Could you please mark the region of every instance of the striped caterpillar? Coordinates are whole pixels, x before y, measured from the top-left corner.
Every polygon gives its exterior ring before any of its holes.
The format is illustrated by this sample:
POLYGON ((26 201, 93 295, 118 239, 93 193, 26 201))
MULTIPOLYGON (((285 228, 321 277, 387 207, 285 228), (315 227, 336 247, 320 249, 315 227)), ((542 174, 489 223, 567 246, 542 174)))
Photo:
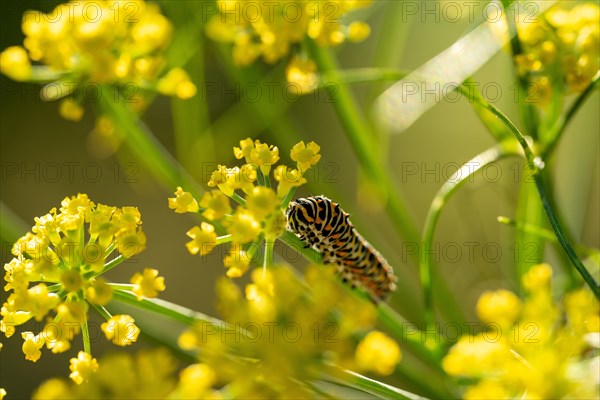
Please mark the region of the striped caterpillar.
POLYGON ((335 264, 343 282, 349 283, 353 287, 363 288, 375 301, 386 299, 388 295, 396 289, 396 283, 397 279, 392 268, 379 252, 360 235, 349 219, 349 214, 343 211, 338 204, 323 196, 312 196, 305 198, 300 198, 290 203, 286 211, 287 223, 287 229, 295 234, 306 244, 323 254, 323 260, 325 264, 335 264))

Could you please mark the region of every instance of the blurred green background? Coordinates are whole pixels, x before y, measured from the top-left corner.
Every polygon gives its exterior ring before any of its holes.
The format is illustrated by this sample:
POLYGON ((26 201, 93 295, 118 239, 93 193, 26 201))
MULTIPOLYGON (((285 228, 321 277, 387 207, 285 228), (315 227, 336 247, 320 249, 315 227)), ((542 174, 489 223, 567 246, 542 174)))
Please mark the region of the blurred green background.
MULTIPOLYGON (((67 196, 86 192, 93 201, 116 206, 138 206, 148 240, 146 250, 107 275, 116 282, 128 282, 133 273, 147 267, 157 268, 166 279, 167 288, 161 298, 215 316, 214 281, 226 271, 222 266, 223 246, 207 257, 190 256, 184 245, 188 238, 184 233, 199 221, 191 216, 176 214, 166 206, 175 189, 162 187, 123 145, 117 155, 99 158, 90 134, 95 117, 89 104, 84 118, 79 124, 63 120, 58 113, 58 104, 40 101, 38 85, 16 83, 0 75, 1 104, 0 115, 1 198, 3 210, 24 224, 19 232, 2 230, 2 263, 9 262, 11 242, 30 228, 34 217, 41 216, 67 196)), ((216 162, 235 166, 232 147, 248 136, 279 146, 282 162, 289 162, 290 142, 315 140, 321 147, 322 160, 312 176, 320 185, 302 187, 297 196, 322 193, 340 202, 362 234, 387 258, 410 293, 397 292, 391 302, 409 321, 421 322, 422 302, 405 300, 420 298, 417 270, 406 253, 414 244, 406 244, 395 232, 383 209, 374 202, 357 167, 357 161, 326 97, 309 95, 291 103, 282 117, 296 134, 277 130, 277 123, 266 129, 255 122, 257 117, 242 106, 234 119, 227 111, 247 98, 221 93, 206 95, 212 122, 224 116, 223 122, 211 128, 216 151, 199 159, 192 154, 186 164, 194 166, 189 172, 204 187, 216 162)), ((499 287, 515 288, 511 267, 515 256, 513 228, 497 223, 496 216, 514 217, 519 182, 514 175, 523 173, 522 162, 510 158, 497 164, 486 180, 480 174, 454 196, 441 216, 435 242, 439 252, 439 269, 469 319, 475 322, 474 303, 482 290, 499 287)), ((389 158, 388 168, 405 198, 417 227, 421 228, 434 194, 458 166, 494 144, 466 100, 455 103, 443 101, 403 133, 390 137, 381 156, 389 158)), ((560 213, 576 241, 590 247, 600 248, 599 101, 595 93, 580 111, 560 143, 554 160, 554 190, 560 213)), ((368 17, 373 35, 363 43, 344 46, 336 50, 343 68, 376 66, 414 69, 453 43, 473 25, 468 20, 452 21, 418 16, 407 17, 404 37, 389 37, 385 28, 402 16, 402 1, 376 1, 368 17), (376 56, 377 46, 384 46, 389 50, 376 56)), ((0 387, 7 389, 10 398, 27 398, 44 378, 68 375, 68 360, 79 352, 79 340, 74 340, 72 351, 56 356, 46 350, 35 366, 22 355, 20 333, 9 339, 2 339, 4 346, 0 354, 0 387)), ((514 119, 518 119, 511 84, 511 62, 506 52, 500 52, 474 76, 476 82, 491 83, 503 90, 494 104, 514 119)), ((27 9, 51 10, 59 2, 2 1, 0 49, 21 43, 20 16, 27 9)), ((170 99, 159 97, 145 113, 144 121, 164 147, 175 154, 170 99)), ((207 41, 204 48, 206 82, 195 82, 202 97, 208 87, 234 88, 235 83, 223 70, 216 44, 207 41)), ((354 91, 365 110, 369 111, 373 97, 387 86, 380 84, 357 84, 354 91)), ((91 343, 96 356, 111 348, 103 337, 91 343)), ((279 69, 273 78, 283 82, 282 64, 260 66, 261 70, 279 69)), ((555 251, 549 247, 546 260, 558 263, 555 251)), ((295 256, 300 267, 306 263, 295 256)), ((40 329, 31 323, 27 329, 40 329)))

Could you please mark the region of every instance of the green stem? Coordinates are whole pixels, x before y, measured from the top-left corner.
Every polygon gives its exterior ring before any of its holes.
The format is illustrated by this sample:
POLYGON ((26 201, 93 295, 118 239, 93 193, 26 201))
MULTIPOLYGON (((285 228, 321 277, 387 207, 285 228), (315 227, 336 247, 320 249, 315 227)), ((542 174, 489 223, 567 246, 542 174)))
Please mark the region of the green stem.
POLYGON ((112 317, 111 313, 103 306, 98 305, 91 303, 90 303, 95 310, 107 321, 112 317))
POLYGON ((246 200, 238 194, 234 192, 232 196, 231 197, 232 199, 242 206, 246 206, 246 200))
POLYGON ((430 206, 424 226, 422 238, 421 242, 424 248, 420 269, 421 284, 424 296, 425 310, 424 320, 428 331, 434 328, 435 321, 435 317, 432 312, 433 306, 432 264, 429 249, 433 248, 433 242, 435 230, 441 213, 449 199, 473 174, 489 164, 497 161, 504 157, 512 155, 518 155, 518 151, 509 149, 505 146, 497 145, 485 151, 469 161, 444 183, 435 196, 430 206))
POLYGON ((121 284, 111 283, 107 283, 112 289, 116 291, 117 290, 131 291, 135 285, 133 284, 121 284))
POLYGON ((590 288, 596 297, 600 299, 600 288, 594 279, 578 257, 570 244, 552 208, 540 175, 538 168, 543 165, 541 159, 535 157, 525 138, 515 125, 499 110, 487 102, 486 108, 494 113, 507 127, 515 137, 523 149, 530 167, 534 168, 533 178, 544 210, 558 240, 572 264, 579 273, 590 288))
POLYGON ((286 231, 278 239, 287 245, 297 251, 306 259, 310 262, 317 264, 323 263, 323 258, 322 254, 311 248, 307 248, 305 243, 302 241, 294 234, 292 232, 286 231))
POLYGON ((84 277, 88 278, 101 275, 114 268, 124 262, 127 259, 121 254, 120 254, 112 260, 110 262, 106 263, 102 271, 97 273, 92 271, 85 274, 84 277))
POLYGON ((334 383, 340 385, 354 388, 382 399, 399 399, 412 400, 423 399, 423 397, 417 395, 397 388, 387 384, 369 378, 352 371, 343 369, 338 367, 333 370, 331 374, 323 379, 324 381, 334 383))
MULTIPOLYGON (((348 88, 339 78, 336 64, 329 51, 309 40, 308 44, 320 70, 333 82, 340 82, 337 86, 336 100, 333 104, 346 133, 360 162, 362 167, 372 180, 376 187, 380 189, 380 195, 383 203, 387 205, 394 227, 407 243, 418 243, 420 237, 415 224, 404 203, 403 198, 390 175, 386 170, 373 150, 372 141, 374 137, 370 130, 348 88)), ((465 319, 445 283, 440 281, 439 293, 443 293, 447 301, 440 304, 442 310, 450 320, 461 321, 465 319)), ((420 262, 419 254, 413 254, 413 260, 417 266, 420 262)))
POLYGON ((523 53, 522 45, 519 37, 515 19, 519 15, 515 15, 515 9, 518 10, 519 4, 510 0, 501 0, 505 11, 505 20, 507 24, 510 37, 510 41, 513 63, 514 75, 518 77, 518 86, 517 90, 519 94, 519 108, 528 133, 537 140, 538 134, 537 130, 538 124, 536 111, 533 105, 525 102, 528 95, 527 91, 529 84, 527 77, 520 75, 518 69, 516 58, 523 53))
MULTIPOLYGON (((184 170, 178 162, 162 145, 142 122, 135 113, 122 102, 111 99, 107 96, 101 96, 98 102, 102 113, 106 114, 115 123, 117 132, 123 136, 124 142, 139 162, 170 190, 178 186, 182 187, 191 192, 196 197, 204 192, 203 188, 184 170)), ((102 87, 104 93, 111 93, 110 88, 102 87)))
POLYGON ((4 243, 13 243, 26 232, 29 230, 29 226, 10 208, 2 201, 0 201, 0 237, 4 243))
POLYGON ((265 240, 265 255, 263 265, 263 270, 266 274, 266 269, 273 264, 274 240, 267 240, 269 239, 265 240))
POLYGON ((441 372, 439 364, 439 354, 432 354, 432 349, 437 353, 437 345, 435 349, 427 346, 432 342, 427 341, 426 331, 422 331, 414 324, 409 322, 387 304, 382 302, 378 304, 377 310, 378 320, 409 350, 421 359, 429 363, 429 366, 441 372))
POLYGON ((503 224, 511 226, 519 230, 527 232, 534 235, 539 236, 546 240, 558 243, 557 239, 553 232, 549 230, 533 224, 525 222, 521 222, 504 216, 498 216, 497 221, 503 224))
POLYGON ((81 323, 82 336, 83 342, 84 350, 87 354, 91 354, 91 343, 90 339, 89 330, 87 319, 81 323))
POLYGON ((293 198, 295 194, 297 188, 296 187, 292 187, 285 196, 282 202, 282 208, 287 208, 287 207, 293 198))
POLYGON ((536 176, 535 183, 538 191, 545 211, 549 221, 560 243, 571 262, 595 295, 597 299, 600 299, 600 288, 592 276, 583 264, 568 241, 563 229, 558 220, 551 207, 543 185, 540 179, 536 176))
POLYGON ((600 73, 598 73, 591 82, 572 104, 566 113, 564 117, 559 119, 549 136, 552 138, 541 151, 542 157, 545 158, 552 154, 556 146, 564 134, 565 129, 584 103, 589 97, 600 85, 600 73))
POLYGON ((231 242, 232 240, 232 235, 228 234, 223 236, 217 237, 216 244, 218 245, 231 242))
MULTIPOLYGON (((524 231, 515 231, 514 236, 516 261, 514 267, 516 274, 516 286, 521 289, 522 278, 525 273, 534 265, 542 261, 545 248, 545 240, 540 236, 524 231)), ((532 172, 527 172, 521 180, 516 212, 516 218, 524 223, 541 226, 545 223, 545 218, 543 209, 535 186, 530 178, 532 172)), ((525 171, 530 170, 527 167, 525 171)))
POLYGON ((113 299, 120 302, 155 313, 165 316, 182 323, 190 326, 199 321, 209 323, 218 329, 227 328, 227 323, 212 317, 160 299, 143 299, 139 300, 136 295, 128 291, 120 290, 113 291, 113 299))

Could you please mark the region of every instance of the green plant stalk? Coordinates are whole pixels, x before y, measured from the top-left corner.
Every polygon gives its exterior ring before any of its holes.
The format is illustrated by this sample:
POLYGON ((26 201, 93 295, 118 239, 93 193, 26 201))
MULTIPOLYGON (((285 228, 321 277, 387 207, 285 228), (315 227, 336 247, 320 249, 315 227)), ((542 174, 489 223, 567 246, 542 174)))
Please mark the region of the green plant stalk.
MULTIPOLYGON (((200 92, 191 98, 184 100, 173 98, 171 102, 177 159, 181 161, 188 171, 197 171, 204 172, 200 162, 212 162, 216 152, 207 109, 207 102, 203 100, 200 92)), ((204 69, 205 62, 203 52, 202 39, 199 39, 200 46, 196 53, 189 63, 186 69, 192 81, 197 85, 201 85, 205 82, 204 69)))
POLYGON ((0 237, 4 243, 14 243, 20 237, 24 235, 30 228, 11 208, 7 206, 4 202, 0 201, 0 237))
MULTIPOLYGON (((435 231, 439 217, 445 205, 453 194, 462 186, 466 183, 469 178, 482 168, 489 164, 508 156, 516 156, 520 154, 515 150, 508 149, 507 146, 497 145, 481 153, 474 158, 470 160, 443 184, 436 194, 430 206, 425 222, 421 240, 426 249, 432 248, 435 231)), ((429 251, 425 251, 422 257, 420 268, 421 283, 424 295, 425 309, 424 319, 428 331, 434 328, 435 321, 435 317, 431 312, 433 309, 433 294, 431 278, 433 268, 429 251)))
POLYGON ((515 137, 521 146, 525 154, 527 160, 530 167, 535 169, 533 177, 543 208, 558 240, 569 259, 572 264, 582 277, 597 298, 600 299, 600 288, 576 254, 569 242, 562 227, 559 222, 552 208, 539 172, 537 170, 539 161, 534 155, 525 138, 515 125, 499 110, 491 104, 487 103, 486 108, 494 113, 507 127, 515 137))
MULTIPOLYGON (((519 97, 518 105, 527 133, 537 141, 540 136, 539 130, 539 117, 533 104, 526 103, 527 93, 530 83, 527 77, 519 74, 516 58, 524 53, 514 18, 514 12, 508 12, 509 9, 514 10, 509 1, 502 0, 506 13, 505 18, 511 38, 511 45, 514 75, 518 78, 518 85, 517 92, 519 97)), ((515 250, 517 257, 515 268, 517 276, 517 286, 521 288, 522 277, 532 265, 539 263, 543 258, 545 243, 542 237, 523 231, 515 231, 515 250), (534 250, 533 256, 524 251, 532 246, 534 250)), ((537 195, 535 186, 523 179, 521 183, 516 213, 517 219, 523 222, 541 226, 544 222, 544 213, 537 195)))
POLYGON ((233 238, 231 234, 227 234, 229 235, 225 235, 217 237, 216 242, 217 245, 221 245, 222 244, 231 242, 233 238))
POLYGON ((564 117, 558 119, 550 134, 551 140, 542 148, 541 152, 542 158, 546 159, 548 157, 552 155, 556 146, 562 137, 566 128, 577 112, 589 97, 600 85, 600 72, 594 78, 590 84, 585 89, 576 99, 569 108, 564 117))
POLYGON ((504 15, 510 37, 510 43, 512 55, 514 75, 518 77, 518 86, 517 90, 519 98, 519 110, 522 116, 527 131, 534 139, 538 139, 538 116, 533 105, 525 102, 528 94, 527 90, 529 86, 529 82, 527 78, 519 75, 518 71, 518 67, 516 63, 516 57, 522 54, 522 44, 519 37, 517 27, 515 23, 515 17, 520 18, 519 16, 515 16, 513 4, 513 0, 502 0, 503 7, 505 12, 504 15))
MULTIPOLYGON (((329 51, 317 45, 311 41, 307 42, 319 69, 333 82, 339 82, 336 100, 333 105, 363 169, 373 181, 381 190, 380 195, 389 208, 389 212, 395 228, 405 241, 413 243, 419 243, 420 236, 395 184, 378 159, 374 152, 370 151, 373 135, 369 132, 370 130, 348 88, 338 77, 335 63, 329 51)), ((454 298, 444 282, 440 279, 438 287, 442 300, 439 305, 444 315, 453 321, 459 322, 465 319, 454 298)), ((419 254, 413 256, 416 266, 420 263, 419 254)))
POLYGON ((97 305, 93 303, 90 303, 95 310, 99 313, 101 317, 105 319, 107 321, 112 317, 111 313, 103 306, 97 305))
POLYGON ((271 266, 273 263, 274 243, 276 242, 273 240, 267 240, 269 239, 265 240, 265 253, 263 265, 263 272, 266 273, 267 268, 271 266))
MULTIPOLYGON (((101 111, 110 117, 117 127, 117 131, 123 135, 124 142, 139 162, 157 178, 169 191, 178 186, 185 188, 197 197, 204 192, 203 188, 185 171, 177 161, 152 134, 133 111, 120 101, 113 101, 102 95, 99 100, 99 106, 101 111)), ((110 93, 107 87, 103 87, 105 93, 110 93)))
POLYGON ((309 247, 307 248, 305 243, 299 239, 296 235, 289 231, 285 231, 278 239, 288 246, 300 253, 301 255, 311 263, 320 264, 323 262, 323 258, 322 254, 313 249, 309 247))
POLYGON ((232 196, 231 197, 233 200, 242 206, 246 207, 246 200, 238 194, 234 192, 232 196))
MULTIPOLYGON (((543 237, 526 231, 520 231, 516 230, 514 235, 515 243, 514 242, 516 261, 515 266, 517 287, 521 288, 522 277, 532 266, 539 263, 543 260, 545 241, 543 237), (533 252, 529 250, 533 248, 533 252)), ((538 226, 542 226, 545 222, 544 211, 542 207, 535 183, 529 180, 531 172, 525 172, 521 180, 516 212, 516 219, 521 222, 538 226)))
POLYGON ((162 315, 184 324, 190 326, 200 321, 213 325, 218 329, 229 328, 227 323, 199 312, 194 311, 170 302, 160 299, 138 299, 136 295, 128 291, 120 290, 113 291, 113 299, 119 302, 162 315))
POLYGON ((511 226, 519 230, 525 231, 542 237, 546 240, 554 242, 558 244, 558 240, 552 231, 529 223, 524 223, 517 220, 513 219, 503 216, 499 216, 497 219, 498 222, 511 226))
POLYGON ((105 264, 103 269, 102 270, 102 271, 97 273, 93 271, 87 272, 84 276, 85 278, 89 278, 94 276, 98 276, 103 274, 119 265, 125 261, 127 259, 121 254, 119 254, 119 255, 109 262, 105 264))
POLYGON ((331 374, 328 376, 323 378, 323 381, 337 384, 354 388, 370 394, 382 399, 401 399, 412 400, 423 399, 423 397, 414 394, 394 387, 369 378, 352 371, 346 370, 338 367, 333 369, 331 374))
POLYGON ((91 354, 91 344, 88 325, 87 319, 81 323, 81 326, 82 335, 84 350, 87 354, 91 354))
POLYGON ((421 359, 429 363, 429 366, 441 372, 439 364, 439 354, 432 348, 428 347, 426 343, 422 339, 423 332, 415 327, 415 325, 409 322, 400 315, 386 303, 382 302, 378 304, 377 310, 378 320, 409 350, 421 359))

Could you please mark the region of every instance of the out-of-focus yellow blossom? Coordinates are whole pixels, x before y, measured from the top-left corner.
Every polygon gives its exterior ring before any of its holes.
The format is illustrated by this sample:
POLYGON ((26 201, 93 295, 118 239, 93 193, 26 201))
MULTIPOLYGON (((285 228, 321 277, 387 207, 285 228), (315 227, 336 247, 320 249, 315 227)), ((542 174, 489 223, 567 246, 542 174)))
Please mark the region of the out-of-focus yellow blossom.
POLYGON ((568 1, 563 1, 548 10, 537 20, 521 19, 517 26, 519 37, 524 51, 515 59, 520 75, 527 77, 530 83, 534 85, 532 89, 528 91, 528 101, 539 103, 540 107, 549 104, 555 92, 560 93, 580 93, 587 87, 598 72, 600 67, 599 33, 600 19, 600 9, 597 3, 590 2, 573 6, 568 1))
POLYGON ((31 71, 31 64, 26 50, 18 46, 11 46, 4 50, 0 55, 0 71, 7 76, 16 81, 25 81, 30 77, 31 71))
POLYGON ((597 397, 600 379, 597 373, 597 342, 589 341, 589 335, 600 336, 600 325, 598 317, 600 305, 589 289, 581 289, 568 293, 558 301, 553 300, 550 289, 552 273, 551 267, 546 264, 539 264, 531 268, 521 279, 526 293, 522 302, 505 291, 487 292, 480 298, 477 309, 483 321, 488 322, 485 330, 474 336, 469 335, 461 337, 444 359, 442 365, 447 373, 454 376, 468 378, 469 385, 463 394, 465 399, 494 398, 502 399, 521 398, 590 398, 597 397), (511 303, 515 305, 515 311, 508 310, 511 303))
POLYGON ((503 327, 510 327, 516 320, 520 313, 521 303, 518 297, 513 293, 507 290, 500 290, 496 291, 488 291, 482 294, 479 299, 477 305, 477 316, 484 322, 494 322, 503 327))
POLYGON ((92 280, 87 288, 87 297, 93 304, 100 305, 105 305, 109 302, 112 297, 112 287, 102 278, 92 280))
POLYGON ((71 373, 69 376, 77 385, 81 384, 85 381, 89 380, 93 373, 97 371, 98 367, 98 363, 96 359, 86 352, 80 351, 77 358, 72 358, 70 361, 70 367, 71 373))
POLYGON ((100 88, 119 87, 130 88, 132 84, 142 90, 138 93, 145 97, 147 92, 157 91, 164 94, 185 99, 193 96, 197 89, 184 71, 179 68, 166 70, 163 52, 171 39, 173 28, 171 24, 161 13, 157 5, 140 0, 126 1, 98 0, 93 3, 78 1, 71 1, 57 6, 47 14, 30 10, 23 14, 22 29, 25 36, 23 47, 13 46, 4 50, 0 56, 0 71, 15 80, 26 81, 35 77, 36 81, 57 82, 66 81, 75 83, 68 93, 69 99, 61 104, 60 112, 63 117, 76 121, 81 118, 84 109, 76 103, 85 95, 86 84, 105 85, 100 88), (31 60, 37 64, 31 67, 31 60))
POLYGON ((174 68, 168 72, 165 76, 158 81, 157 88, 159 93, 169 96, 175 96, 181 99, 187 99, 192 97, 196 94, 197 90, 196 86, 191 81, 186 71, 180 68, 174 68))
POLYGON ((543 263, 545 264, 538 264, 530 268, 524 275, 522 279, 522 283, 524 288, 529 291, 538 293, 542 291, 549 291, 552 277, 552 269, 550 265, 543 263))
POLYGON ((61 101, 59 108, 59 114, 65 119, 73 121, 79 121, 83 116, 84 112, 84 108, 79 104, 72 100, 73 99, 68 98, 61 101))
POLYGON ((216 398, 214 392, 212 396, 207 392, 212 392, 211 388, 216 382, 216 374, 208 365, 199 363, 197 364, 192 364, 181 371, 178 385, 174 393, 176 393, 178 398, 187 399, 216 398))
POLYGON ((371 30, 369 25, 361 21, 356 21, 351 23, 348 27, 348 40, 354 42, 360 42, 364 40, 370 36, 371 30))
POLYGON ((299 93, 303 94, 313 92, 317 87, 317 77, 316 73, 317 67, 313 60, 294 57, 287 66, 285 71, 287 80, 290 84, 288 91, 293 87, 299 89, 299 93))
POLYGON ((217 243, 217 235, 214 230, 214 226, 208 223, 202 222, 199 228, 197 225, 186 233, 193 240, 187 243, 186 246, 191 254, 205 255, 211 252, 217 243))
POLYGON ((268 63, 274 63, 288 55, 307 37, 315 41, 322 46, 335 46, 344 42, 347 38, 352 41, 361 41, 369 35, 365 22, 359 25, 351 24, 349 28, 342 24, 342 18, 349 12, 369 6, 372 0, 349 1, 345 0, 317 0, 312 2, 298 1, 273 2, 267 1, 248 2, 241 1, 218 1, 219 14, 213 15, 206 25, 206 33, 214 40, 233 44, 232 54, 235 63, 242 66, 248 65, 261 58, 268 63))
POLYGON ((244 244, 256 240, 261 231, 261 223, 255 218, 254 214, 245 208, 239 207, 229 220, 227 220, 227 232, 232 235, 233 242, 244 244))
POLYGON ((278 201, 276 193, 272 189, 260 186, 254 188, 251 194, 247 198, 247 209, 260 219, 258 220, 263 220, 267 216, 274 212, 276 208, 280 205, 280 201, 278 201))
POLYGON ((176 198, 169 198, 168 201, 169 208, 175 210, 176 213, 197 212, 199 209, 198 202, 194 198, 192 194, 188 192, 184 192, 181 187, 177 187, 175 194, 176 198))
POLYGON ((400 348, 396 342, 383 333, 378 331, 371 331, 358 345, 355 352, 356 363, 358 367, 363 370, 373 371, 381 375, 390 375, 394 370, 397 364, 400 362, 401 356, 400 348))
POLYGON ((112 341, 115 344, 121 346, 126 346, 136 342, 140 332, 140 329, 136 326, 132 317, 128 315, 115 315, 101 325, 101 329, 105 334, 107 339, 112 341))
POLYGON ((231 278, 237 278, 242 276, 248 269, 251 261, 248 253, 242 249, 241 243, 234 243, 231 248, 228 255, 223 259, 224 266, 228 268, 227 276, 231 278))
POLYGON ((164 277, 158 275, 159 271, 151 268, 145 268, 142 274, 138 273, 134 274, 130 282, 135 285, 132 290, 138 297, 140 299, 145 298, 152 298, 157 297, 159 292, 164 291, 166 288, 164 281, 164 277))
POLYGON ((6 390, 4 388, 0 388, 0 400, 3 400, 4 398, 7 394, 6 390))
MULTIPOLYGON (((46 215, 35 218, 35 224, 29 232, 15 242, 12 249, 13 259, 4 265, 6 286, 5 291, 11 292, 1 309, 0 329, 8 338, 16 332, 16 327, 32 319, 45 322, 42 330, 38 334, 23 332, 23 351, 27 360, 36 361, 41 357, 43 344, 54 353, 61 353, 70 349, 72 340, 81 333, 88 321, 89 304, 100 306, 108 303, 112 297, 113 287, 100 276, 143 249, 145 241, 141 227, 141 216, 136 207, 117 208, 94 203, 85 194, 64 198, 59 209, 53 208, 46 215)), ((89 344, 87 335, 83 335, 84 344, 89 344)))
POLYGON ((202 198, 200 202, 200 206, 206 210, 201 213, 204 217, 211 221, 221 219, 227 214, 231 213, 231 207, 228 199, 221 191, 217 190, 212 190, 204 193, 202 198))
MULTIPOLYGON (((311 265, 306 270, 304 281, 295 276, 289 268, 274 266, 265 271, 253 270, 250 282, 243 291, 229 279, 223 278, 217 284, 218 307, 227 325, 217 329, 203 321, 181 335, 179 342, 187 350, 202 349, 199 353, 202 369, 194 372, 197 384, 201 386, 200 392, 213 381, 223 382, 227 388, 227 393, 246 398, 312 398, 315 394, 302 382, 331 371, 331 362, 346 368, 355 368, 354 348, 356 344, 355 337, 372 328, 376 320, 375 307, 371 302, 347 295, 330 270, 321 266, 311 265), (363 319, 349 318, 350 314, 363 316, 363 319)), ((384 340, 384 347, 389 353, 384 356, 384 362, 392 357, 399 357, 395 343, 389 346, 384 340)))
POLYGON ((98 398, 111 399, 149 399, 186 398, 177 395, 176 389, 177 383, 177 361, 167 350, 160 348, 149 350, 143 350, 134 354, 118 353, 109 354, 100 359, 94 373, 90 372, 85 380, 80 384, 64 379, 52 378, 41 384, 33 394, 33 399, 45 400, 84 399, 98 398))
POLYGON ((219 165, 211 174, 208 185, 219 189, 204 193, 199 203, 191 196, 180 202, 184 192, 178 187, 175 198, 169 199, 169 208, 184 210, 188 204, 199 204, 203 216, 215 224, 192 228, 187 235, 195 239, 185 245, 192 254, 207 254, 218 244, 231 242, 231 247, 224 259, 224 265, 228 268, 227 276, 233 278, 241 277, 249 268, 255 254, 259 251, 260 241, 264 240, 267 246, 273 246, 275 240, 284 233, 287 221, 284 212, 292 190, 308 181, 301 175, 320 160, 320 148, 314 141, 307 144, 301 142, 294 146, 289 156, 303 169, 289 169, 284 165, 272 166, 279 161, 279 149, 275 146, 248 138, 239 141, 239 147, 234 147, 233 152, 236 159, 246 161, 243 165, 229 168, 225 165, 219 165), (225 228, 227 235, 218 236, 215 230, 215 225, 218 229, 225 228), (233 213, 230 203, 230 198, 239 204, 233 213), (271 171, 277 184, 276 189, 271 182, 271 171))

